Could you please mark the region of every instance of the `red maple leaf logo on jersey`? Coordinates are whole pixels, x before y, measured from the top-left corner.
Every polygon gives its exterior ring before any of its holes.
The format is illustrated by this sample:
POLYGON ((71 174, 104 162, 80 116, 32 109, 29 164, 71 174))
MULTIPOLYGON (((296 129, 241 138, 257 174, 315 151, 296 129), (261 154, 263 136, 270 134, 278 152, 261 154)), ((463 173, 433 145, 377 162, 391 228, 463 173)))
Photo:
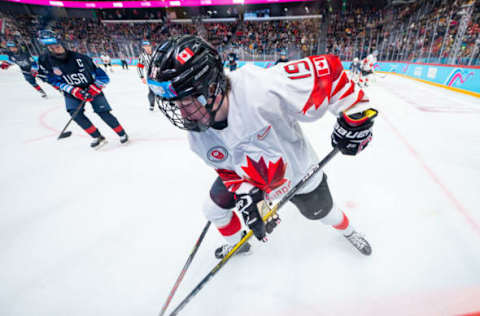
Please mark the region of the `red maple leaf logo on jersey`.
POLYGON ((247 167, 241 167, 248 177, 247 176, 247 181, 267 193, 287 182, 287 179, 284 177, 286 169, 286 164, 284 163, 282 158, 279 158, 277 162, 269 162, 267 166, 263 157, 257 162, 253 160, 247 155, 247 167))
POLYGON ((235 171, 226 169, 216 169, 216 170, 224 184, 227 188, 229 191, 234 192, 240 187, 243 182, 245 182, 245 179, 241 178, 235 171))

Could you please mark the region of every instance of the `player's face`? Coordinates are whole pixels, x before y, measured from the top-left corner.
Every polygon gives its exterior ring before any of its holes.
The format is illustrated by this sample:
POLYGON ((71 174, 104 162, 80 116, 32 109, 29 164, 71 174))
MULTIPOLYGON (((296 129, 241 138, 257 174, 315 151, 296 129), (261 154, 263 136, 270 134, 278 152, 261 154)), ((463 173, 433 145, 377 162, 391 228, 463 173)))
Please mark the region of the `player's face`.
POLYGON ((18 52, 18 48, 15 46, 11 46, 10 48, 9 46, 9 51, 13 53, 17 53, 18 52))
POLYGON ((186 97, 179 100, 175 101, 176 106, 180 109, 181 114, 183 118, 191 121, 195 121, 200 123, 204 125, 208 125, 210 120, 210 116, 204 105, 206 102, 205 98, 201 97, 195 98, 191 96, 186 97))
POLYGON ((146 45, 145 47, 144 45, 144 48, 147 54, 151 55, 152 53, 152 47, 150 45, 146 45))
POLYGON ((58 44, 53 44, 55 45, 48 45, 48 50, 53 53, 57 55, 61 55, 65 53, 65 49, 62 45, 58 44))

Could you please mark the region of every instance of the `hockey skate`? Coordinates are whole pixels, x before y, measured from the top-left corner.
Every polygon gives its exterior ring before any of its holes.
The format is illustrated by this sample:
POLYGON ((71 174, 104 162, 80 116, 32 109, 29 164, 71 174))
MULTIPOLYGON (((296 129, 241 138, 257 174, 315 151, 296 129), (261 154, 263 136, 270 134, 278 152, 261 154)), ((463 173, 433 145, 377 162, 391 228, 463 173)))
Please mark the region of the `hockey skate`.
MULTIPOLYGON (((216 249, 215 252, 215 257, 218 259, 222 259, 234 248, 235 244, 234 245, 228 244, 224 244, 216 249)), ((247 255, 252 254, 250 250, 251 246, 249 242, 247 240, 237 251, 234 255, 247 255)), ((246 234, 245 230, 242 235, 242 239, 246 234)))
POLYGON ((107 141, 104 136, 100 135, 102 136, 95 138, 91 144, 90 145, 93 149, 97 150, 104 146, 106 143, 107 145, 107 141))
MULTIPOLYGON (((222 259, 233 249, 235 245, 225 244, 216 249, 215 252, 215 257, 218 259, 222 259)), ((245 242, 238 250, 235 254, 236 255, 247 255, 252 254, 250 250, 251 246, 248 242, 245 242)))
POLYGON ((128 135, 126 133, 122 136, 120 136, 120 143, 123 144, 127 143, 129 140, 128 135))
POLYGON ((350 235, 346 236, 344 236, 352 245, 364 255, 369 255, 373 252, 372 251, 371 247, 367 240, 359 233, 355 231, 353 231, 350 235))
POLYGON ((41 92, 40 90, 41 97, 46 99, 47 98, 47 94, 42 90, 41 92))

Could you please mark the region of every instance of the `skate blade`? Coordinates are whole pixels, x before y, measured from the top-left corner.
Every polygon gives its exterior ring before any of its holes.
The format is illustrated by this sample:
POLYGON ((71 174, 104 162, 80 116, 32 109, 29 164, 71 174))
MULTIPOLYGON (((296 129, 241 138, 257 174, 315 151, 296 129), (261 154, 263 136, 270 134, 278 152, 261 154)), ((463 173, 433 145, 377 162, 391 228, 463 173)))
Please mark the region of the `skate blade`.
POLYGON ((100 149, 105 146, 108 142, 109 141, 105 140, 103 141, 98 145, 93 149, 97 151, 100 149))

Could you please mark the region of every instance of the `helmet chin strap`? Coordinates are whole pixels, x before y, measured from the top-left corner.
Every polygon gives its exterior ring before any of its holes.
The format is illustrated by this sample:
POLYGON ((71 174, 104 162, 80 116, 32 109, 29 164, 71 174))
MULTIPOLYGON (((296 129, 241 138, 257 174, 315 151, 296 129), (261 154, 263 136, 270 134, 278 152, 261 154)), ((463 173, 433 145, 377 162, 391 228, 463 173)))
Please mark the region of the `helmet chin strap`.
POLYGON ((225 94, 222 90, 222 96, 219 105, 216 110, 212 111, 209 111, 210 115, 210 119, 209 126, 211 126, 216 123, 215 119, 217 112, 221 109, 224 104, 225 96, 225 94))
MULTIPOLYGON (((216 115, 220 109, 224 106, 225 97, 227 92, 226 90, 226 86, 225 77, 218 82, 217 90, 218 89, 219 89, 221 94, 221 98, 217 108, 215 109, 217 110, 209 110, 210 116, 209 126, 211 126, 217 123, 218 123, 215 119, 216 115)), ((213 108, 215 104, 216 98, 219 95, 217 94, 216 93, 213 99, 213 103, 211 107, 213 108)))
MULTIPOLYGON (((218 123, 220 123, 215 121, 215 117, 218 111, 223 105, 225 97, 225 95, 222 91, 222 96, 219 105, 217 109, 213 111, 211 110, 207 110, 209 117, 208 123, 204 124, 197 120, 193 121, 186 119, 184 121, 184 127, 189 130, 199 132, 204 132, 204 131, 218 123)), ((208 107, 209 105, 205 106, 208 107)), ((213 103, 212 106, 213 108, 213 103)))

